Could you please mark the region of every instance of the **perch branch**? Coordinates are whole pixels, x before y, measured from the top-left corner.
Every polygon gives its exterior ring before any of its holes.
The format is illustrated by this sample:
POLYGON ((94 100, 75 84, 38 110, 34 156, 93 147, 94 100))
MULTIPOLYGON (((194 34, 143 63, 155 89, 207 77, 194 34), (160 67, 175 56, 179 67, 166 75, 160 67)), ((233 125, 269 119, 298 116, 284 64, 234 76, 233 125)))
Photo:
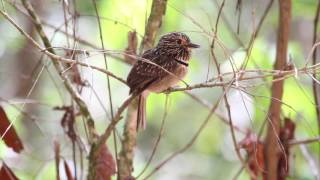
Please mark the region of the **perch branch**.
MULTIPOLYGON (((119 175, 118 179, 122 180, 127 179, 132 177, 133 166, 134 148, 136 145, 137 132, 136 131, 137 124, 137 119, 138 99, 135 99, 129 106, 123 134, 122 147, 121 151, 119 155, 119 167, 121 167, 119 170, 119 175)), ((160 28, 162 23, 162 19, 165 14, 166 7, 167 3, 167 0, 153 0, 151 10, 146 27, 145 28, 145 33, 142 42, 140 46, 140 54, 145 50, 151 48, 154 44, 156 36, 160 28)))

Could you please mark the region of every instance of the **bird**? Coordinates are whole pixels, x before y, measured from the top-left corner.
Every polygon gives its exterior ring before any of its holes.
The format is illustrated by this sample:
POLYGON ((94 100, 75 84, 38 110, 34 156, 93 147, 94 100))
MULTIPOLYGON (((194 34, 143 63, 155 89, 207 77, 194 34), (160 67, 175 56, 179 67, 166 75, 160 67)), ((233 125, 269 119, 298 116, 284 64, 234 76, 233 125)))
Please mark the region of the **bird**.
POLYGON ((191 55, 191 50, 194 48, 199 48, 200 46, 191 42, 189 37, 185 34, 180 32, 172 32, 161 36, 159 40, 157 45, 153 48, 146 50, 138 60, 134 64, 129 73, 127 77, 127 83, 130 89, 129 94, 132 94, 138 96, 137 125, 137 131, 139 128, 146 129, 146 100, 150 92, 159 93, 164 91, 176 85, 180 81, 184 78, 188 71, 189 62, 191 55))

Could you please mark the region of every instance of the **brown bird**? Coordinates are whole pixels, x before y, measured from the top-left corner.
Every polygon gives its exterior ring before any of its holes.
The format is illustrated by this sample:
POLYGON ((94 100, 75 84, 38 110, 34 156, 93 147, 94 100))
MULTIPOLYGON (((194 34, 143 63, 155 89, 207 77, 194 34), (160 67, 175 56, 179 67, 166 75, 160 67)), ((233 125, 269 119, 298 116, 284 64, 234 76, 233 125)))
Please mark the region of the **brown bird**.
POLYGON ((150 92, 159 93, 175 85, 184 78, 188 71, 188 67, 191 54, 191 48, 199 48, 199 45, 191 43, 189 37, 183 33, 177 32, 173 32, 164 35, 161 37, 156 47, 148 50, 143 53, 142 58, 137 61, 133 66, 127 78, 127 82, 130 88, 130 94, 139 94, 138 106, 137 123, 137 130, 139 127, 145 129, 146 125, 146 112, 146 99, 150 92))

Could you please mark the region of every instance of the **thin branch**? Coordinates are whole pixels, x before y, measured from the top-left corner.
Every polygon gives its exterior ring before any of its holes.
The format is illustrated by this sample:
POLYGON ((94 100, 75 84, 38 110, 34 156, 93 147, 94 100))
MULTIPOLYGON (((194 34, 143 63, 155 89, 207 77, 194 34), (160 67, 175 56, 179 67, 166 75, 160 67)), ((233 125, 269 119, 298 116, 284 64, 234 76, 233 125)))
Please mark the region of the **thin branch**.
MULTIPOLYGON (((78 37, 73 37, 72 34, 70 34, 60 29, 58 29, 54 26, 47 22, 43 21, 42 22, 43 24, 48 27, 54 29, 59 32, 65 35, 66 36, 74 38, 74 40, 75 40, 83 45, 96 49, 101 49, 98 46, 93 43, 90 42, 82 38, 78 37)), ((124 59, 124 57, 119 54, 111 53, 107 51, 105 51, 106 54, 112 58, 119 60, 121 62, 128 64, 124 59)))
MULTIPOLYGON (((124 129, 123 135, 124 137, 122 141, 122 147, 119 158, 119 168, 120 166, 119 173, 118 179, 122 180, 127 179, 132 177, 134 152, 133 151, 136 144, 137 133, 136 131, 137 115, 138 103, 138 99, 136 99, 128 106, 127 116, 124 129)), ((167 4, 167 0, 153 0, 151 10, 146 27, 145 28, 145 33, 142 42, 140 46, 140 54, 145 50, 151 48, 154 44, 156 36, 161 26, 163 17, 165 14, 167 4)), ((168 73, 173 74, 160 66, 157 66, 160 68, 168 73)), ((149 63, 153 63, 150 60, 149 63)))
POLYGON ((127 84, 125 80, 123 78, 119 77, 110 71, 104 69, 93 65, 87 64, 89 63, 84 63, 77 60, 74 60, 62 57, 51 53, 45 50, 42 50, 42 52, 43 52, 47 55, 52 59, 55 61, 59 61, 65 63, 73 65, 75 64, 93 69, 103 73, 109 76, 110 76, 124 84, 127 84))
MULTIPOLYGON (((159 164, 147 175, 142 179, 145 180, 149 178, 154 174, 167 163, 177 156, 178 155, 184 152, 190 148, 192 146, 199 136, 210 120, 215 111, 219 105, 226 92, 225 90, 222 95, 221 95, 216 103, 211 109, 209 113, 196 132, 192 137, 188 143, 184 146, 178 150, 173 153, 159 164)), ((226 89, 232 88, 231 87, 231 85, 229 85, 226 89)))
MULTIPOLYGON (((123 83, 127 82, 123 79, 115 75, 111 72, 98 67, 77 61, 69 59, 50 53, 49 50, 51 47, 44 49, 27 34, 8 16, 2 11, 0 11, 2 15, 4 15, 19 31, 39 49, 47 55, 52 59, 57 61, 61 61, 65 63, 74 64, 78 64, 82 66, 89 67, 91 68, 107 74, 123 83)), ((319 63, 314 65, 296 70, 288 70, 290 71, 282 70, 266 70, 258 69, 254 70, 238 71, 238 77, 243 74, 249 73, 260 72, 264 72, 269 73, 268 75, 264 75, 264 77, 271 76, 278 76, 280 77, 286 75, 290 75, 287 77, 290 77, 295 76, 297 71, 300 75, 301 74, 314 71, 318 71, 320 69, 320 65, 319 63)), ((211 83, 207 82, 209 83, 203 83, 197 84, 183 88, 174 88, 170 90, 170 92, 181 91, 190 90, 200 88, 206 88, 218 86, 222 86, 228 84, 228 82, 222 83, 211 83)), ((263 78, 258 76, 255 76, 251 77, 243 77, 237 80, 239 81, 252 79, 259 78, 263 78)), ((228 72, 220 75, 223 75, 221 76, 234 75, 234 72, 228 72)), ((209 81, 214 81, 214 80, 219 78, 219 76, 218 76, 214 78, 209 81)), ((313 47, 311 53, 314 51, 315 47, 313 47)))
POLYGON ((306 139, 300 140, 291 140, 289 143, 290 146, 298 145, 303 144, 318 143, 320 143, 320 136, 318 136, 318 137, 306 139))
MULTIPOLYGON (((128 28, 131 31, 136 31, 136 28, 133 27, 128 24, 121 22, 115 19, 109 17, 105 17, 100 15, 99 18, 102 20, 109 21, 113 22, 113 23, 118 25, 118 24, 123 26, 124 27, 128 28)), ((96 18, 96 15, 84 14, 80 13, 82 14, 79 14, 79 17, 92 17, 96 18)), ((137 35, 142 38, 143 38, 143 35, 141 33, 137 32, 137 35)))
POLYGON ((121 115, 128 106, 137 95, 132 95, 128 97, 118 109, 118 110, 115 114, 113 120, 111 122, 108 126, 104 133, 99 138, 95 146, 96 147, 98 147, 105 143, 106 141, 110 135, 110 134, 116 125, 122 118, 122 116, 121 115))
MULTIPOLYGON (((223 97, 225 105, 227 110, 228 118, 230 125, 230 127, 234 148, 239 159, 245 168, 247 169, 247 165, 246 167, 245 162, 243 159, 237 146, 237 141, 235 135, 231 113, 230 104, 229 106, 227 95, 227 91, 225 87, 226 86, 222 86, 222 89, 225 93, 223 97)), ((213 38, 211 45, 211 51, 210 51, 212 56, 219 76, 220 76, 219 80, 221 82, 223 82, 223 77, 219 75, 221 74, 220 67, 220 66, 214 52, 215 38, 213 38)), ((215 26, 214 33, 214 37, 218 36, 217 35, 218 29, 218 25, 222 11, 223 8, 225 3, 225 0, 224 0, 221 5, 219 9, 218 15, 215 26)), ((239 81, 236 79, 232 80, 231 79, 230 85, 232 85, 234 81, 239 81)), ((248 172, 250 172, 249 169, 248 172)))
MULTIPOLYGON (((49 52, 49 49, 52 49, 52 47, 47 47, 49 48, 44 49, 25 32, 4 12, 0 10, 0 13, 10 21, 16 28, 18 30, 30 41, 31 41, 33 45, 50 57, 52 59, 56 61, 61 61, 65 63, 74 64, 76 64, 94 69, 107 74, 112 77, 120 81, 121 82, 126 84, 125 80, 113 74, 112 72, 104 70, 104 69, 78 61, 61 57, 61 56, 56 55, 49 52)), ((296 75, 296 71, 300 74, 301 74, 314 71, 318 71, 320 68, 320 63, 304 68, 302 68, 295 70, 288 70, 290 71, 282 70, 268 70, 256 69, 243 71, 243 70, 236 72, 240 75, 235 75, 239 77, 242 75, 257 72, 264 72, 269 73, 269 74, 261 76, 243 77, 237 80, 239 81, 253 79, 266 77, 271 76, 276 76, 280 77, 288 74, 288 78, 296 75)), ((169 91, 171 92, 182 91, 195 89, 202 88, 207 88, 211 87, 222 86, 227 84, 230 82, 217 83, 213 83, 207 82, 209 83, 203 83, 197 84, 183 88, 174 88, 169 91)), ((221 74, 221 76, 234 75, 234 72, 229 72, 221 74)), ((214 80, 219 78, 219 76, 218 76, 214 78, 209 81, 214 81, 214 80)), ((315 49, 315 45, 312 49, 311 54, 315 49)), ((132 56, 135 57, 136 59, 136 56, 132 56)), ((84 51, 86 50, 81 50, 84 51)))
MULTIPOLYGON (((102 29, 101 22, 98 9, 96 0, 92 0, 96 15, 98 23, 99 30, 99 34, 101 43, 102 50, 106 49, 105 48, 103 38, 103 34, 102 29)), ((111 89, 110 78, 108 74, 107 76, 107 86, 109 102, 110 111, 111 115, 111 119, 115 118, 114 117, 113 104, 112 97, 112 93, 111 89)), ((115 153, 116 161, 118 161, 118 153, 117 155, 118 150, 117 145, 117 140, 116 131, 114 128, 113 130, 114 149, 115 153)), ((103 53, 103 56, 105 65, 105 69, 108 70, 108 66, 107 57, 105 53, 103 53)), ((93 159, 89 159, 89 161, 96 161, 96 159, 94 157, 93 159)), ((95 164, 95 162, 91 162, 91 164, 95 164)), ((89 172, 90 175, 90 173, 94 174, 94 172, 89 172)), ((96 172, 95 168, 91 168, 95 170, 96 172)), ((117 164, 118 166, 118 163, 117 164)))
MULTIPOLYGON (((186 91, 184 91, 184 93, 200 104, 204 107, 210 110, 211 108, 211 104, 208 104, 210 103, 206 101, 202 99, 201 99, 194 94, 190 92, 186 91)), ((230 126, 230 122, 224 117, 218 113, 215 113, 215 114, 218 118, 222 120, 222 122, 230 126)), ((243 134, 247 133, 246 132, 242 130, 237 126, 233 125, 233 127, 236 131, 241 133, 243 134)))
POLYGON ((263 13, 261 18, 256 29, 253 33, 251 37, 248 45, 246 49, 246 54, 247 54, 245 58, 244 63, 242 64, 240 69, 246 69, 248 63, 250 58, 253 47, 255 40, 259 33, 262 27, 263 23, 265 20, 273 4, 274 0, 270 0, 266 8, 263 13))
MULTIPOLYGON (((80 110, 83 115, 87 120, 87 124, 89 128, 90 135, 92 135, 95 133, 94 126, 94 121, 85 103, 82 99, 79 93, 75 90, 70 81, 67 77, 59 73, 60 77, 63 81, 66 88, 72 97, 78 105, 80 108, 80 110)), ((44 44, 47 48, 51 47, 50 41, 49 40, 46 36, 43 30, 40 20, 34 11, 31 5, 28 1, 24 0, 21 1, 34 21, 35 27, 39 34, 44 44)), ((0 14, 2 14, 11 24, 15 26, 15 28, 37 47, 39 49, 41 49, 40 45, 36 43, 33 39, 16 24, 13 19, 9 17, 7 13, 1 10, 0 9, 0 14)), ((58 72, 62 72, 63 71, 61 66, 58 61, 53 61, 53 63, 55 67, 58 72)), ((48 54, 50 53, 53 57, 56 56, 54 51, 49 49, 48 54)))
POLYGON ((60 56, 53 53, 51 52, 54 52, 51 47, 42 48, 33 38, 29 35, 5 12, 0 10, 0 14, 1 14, 24 36, 38 49, 42 52, 46 54, 48 56, 54 61, 58 61, 69 64, 76 64, 96 70, 106 74, 112 77, 125 84, 126 84, 126 80, 123 79, 117 76, 111 72, 99 67, 85 63, 71 59, 65 58, 60 56))
POLYGON ((180 10, 172 5, 168 3, 168 7, 172 8, 173 9, 177 12, 182 15, 189 20, 197 27, 200 29, 201 29, 201 33, 205 34, 206 36, 211 37, 210 31, 209 33, 201 24, 200 24, 198 20, 196 20, 192 17, 189 15, 185 13, 181 10, 180 10))
POLYGON ((160 142, 162 136, 164 132, 164 126, 165 122, 168 112, 168 95, 169 97, 168 93, 166 96, 165 103, 165 108, 161 123, 160 128, 159 134, 157 138, 154 146, 152 150, 152 152, 146 164, 143 169, 138 175, 136 178, 137 179, 141 176, 142 176, 145 171, 146 171, 150 164, 156 152, 158 146, 160 142))
MULTIPOLYGON (((234 39, 237 43, 239 45, 242 47, 245 47, 244 43, 241 40, 239 36, 236 32, 233 31, 233 27, 232 26, 227 19, 227 18, 223 12, 221 12, 221 18, 226 26, 226 27, 230 32, 234 39)), ((217 0, 212 0, 217 8, 219 5, 219 4, 217 0)))
MULTIPOLYGON (((54 54, 49 51, 49 49, 54 49, 54 47, 44 48, 43 48, 35 41, 25 32, 21 29, 17 29, 20 31, 21 31, 24 36, 37 48, 48 56, 53 60, 55 61, 59 61, 64 63, 73 65, 75 64, 93 69, 103 73, 109 76, 110 76, 124 84, 127 84, 125 80, 123 78, 119 77, 110 71, 104 69, 97 66, 91 65, 87 63, 84 63, 78 60, 75 60, 62 57, 58 55, 54 54)), ((84 52, 84 53, 88 51, 86 50, 79 50, 75 49, 75 51, 84 52)), ((62 49, 66 49, 68 48, 64 48, 62 49)), ((14 23, 13 20, 12 22, 14 23)))
MULTIPOLYGON (((228 72, 217 76, 208 82, 201 83, 192 85, 191 86, 183 87, 172 88, 168 90, 168 92, 172 92, 190 90, 202 88, 207 88, 220 86, 224 86, 230 83, 230 81, 234 81, 235 82, 234 78, 230 80, 221 82, 211 82, 218 79, 221 77, 227 78, 229 74, 233 74, 234 77, 238 77, 237 81, 238 83, 245 82, 248 80, 256 79, 260 79, 273 76, 275 78, 270 82, 277 82, 291 77, 295 77, 297 73, 299 74, 303 74, 308 75, 314 71, 319 71, 320 67, 320 63, 319 63, 314 66, 310 66, 306 68, 297 69, 289 70, 258 70, 260 69, 254 70, 250 70, 234 72, 228 72), (243 74, 249 74, 254 72, 265 72, 267 73, 262 75, 248 76, 243 76, 243 74), (241 78, 239 77, 242 76, 241 78)), ((247 87, 252 87, 255 85, 253 84, 249 84, 251 85, 247 85, 247 87)), ((262 84, 257 84, 260 85, 262 84)))

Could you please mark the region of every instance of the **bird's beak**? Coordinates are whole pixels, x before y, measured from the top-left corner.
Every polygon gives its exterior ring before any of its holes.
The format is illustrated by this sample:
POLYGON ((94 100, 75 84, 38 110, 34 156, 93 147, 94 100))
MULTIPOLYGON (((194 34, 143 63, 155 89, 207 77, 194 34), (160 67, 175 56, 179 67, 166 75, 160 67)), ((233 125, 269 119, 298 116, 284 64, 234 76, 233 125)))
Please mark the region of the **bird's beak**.
POLYGON ((193 43, 189 43, 188 46, 190 48, 199 48, 200 46, 196 44, 193 43))

